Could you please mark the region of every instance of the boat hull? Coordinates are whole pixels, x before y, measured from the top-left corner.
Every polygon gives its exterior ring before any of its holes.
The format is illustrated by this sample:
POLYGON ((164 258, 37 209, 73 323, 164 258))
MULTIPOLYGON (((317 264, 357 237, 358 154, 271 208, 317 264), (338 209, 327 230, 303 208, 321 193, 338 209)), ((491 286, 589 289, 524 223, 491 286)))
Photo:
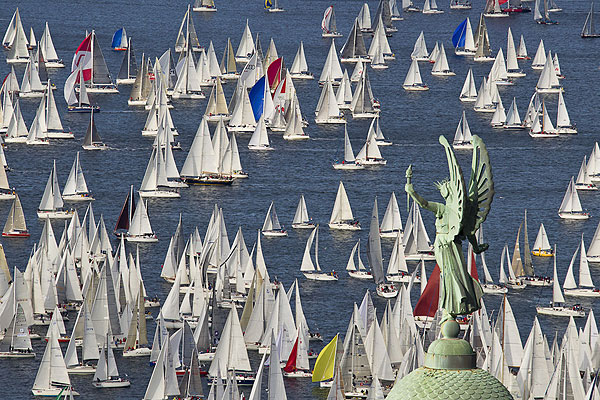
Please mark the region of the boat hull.
POLYGON ((288 235, 287 231, 283 230, 272 230, 270 231, 262 231, 263 236, 268 237, 284 237, 288 236, 288 235))
POLYGON ((459 100, 462 102, 474 102, 476 101, 476 97, 459 97, 459 100))
POLYGON ((345 223, 342 222, 338 223, 330 223, 328 224, 330 229, 338 230, 355 231, 361 230, 360 224, 356 223, 345 223))
POLYGON ((231 115, 227 114, 208 114, 210 115, 205 115, 205 116, 209 122, 217 122, 221 120, 221 119, 224 121, 228 121, 231 119, 231 115))
POLYGON ((151 353, 151 349, 144 347, 140 347, 142 348, 138 348, 126 351, 123 351, 123 357, 142 357, 149 356, 151 353))
MULTIPOLYGON (((194 100, 205 99, 205 95, 202 93, 175 93, 172 95, 172 99, 177 100, 194 100)), ((207 84, 203 85, 207 87, 207 84)), ((201 86, 203 86, 202 83, 201 86)))
POLYGON ((439 76, 443 77, 450 76, 455 76, 456 74, 452 71, 441 71, 437 72, 432 72, 430 73, 434 76, 439 76))
POLYGON ((403 89, 407 91, 425 91, 429 90, 429 87, 425 85, 403 85, 403 89))
POLYGON ((373 278, 372 274, 370 272, 366 271, 347 271, 349 276, 356 279, 365 280, 372 280, 373 278))
POLYGON ((332 165, 334 169, 343 170, 356 170, 365 169, 364 165, 363 165, 356 163, 337 163, 332 165))
POLYGON ((532 255, 540 257, 553 257, 554 255, 554 253, 552 249, 537 249, 539 250, 534 250, 532 251, 532 255))
POLYGON ((560 218, 564 219, 579 220, 586 220, 590 217, 589 213, 581 212, 559 212, 558 214, 560 218))
MULTIPOLYGON (((64 388, 60 387, 56 387, 52 387, 43 389, 32 389, 32 392, 34 396, 44 396, 55 397, 59 396, 61 392, 64 388)), ((74 390, 69 391, 71 392, 62 392, 74 395, 79 395, 79 393, 74 390)))
POLYGON ((530 131, 529 135, 533 138, 554 138, 559 136, 558 133, 554 132, 546 132, 534 133, 530 131))
POLYGON ((557 133, 562 134, 576 134, 579 132, 573 127, 557 127, 556 130, 557 133))
POLYGON ((323 32, 322 35, 323 38, 336 38, 343 37, 343 34, 336 32, 326 32, 328 33, 323 32))
POLYGON ((510 72, 511 71, 507 72, 507 76, 510 78, 512 78, 525 77, 526 75, 527 74, 521 71, 514 71, 510 72))
POLYGON ((320 124, 346 124, 347 122, 343 117, 339 117, 337 118, 317 119, 315 119, 315 123, 320 124))
POLYGON ((179 193, 179 192, 174 191, 164 190, 144 191, 140 190, 139 193, 141 197, 148 198, 179 198, 181 197, 179 193))
POLYGON ((256 128, 256 126, 248 125, 236 126, 228 125, 228 130, 234 132, 253 132, 256 128))
POLYGON ((495 60, 495 58, 494 57, 486 56, 481 56, 477 57, 477 56, 472 59, 476 62, 490 62, 495 60))
POLYGON ((215 7, 202 6, 198 7, 193 7, 193 11, 200 12, 216 12, 217 10, 217 8, 215 7))
POLYGON ((565 295, 576 297, 596 298, 600 297, 600 290, 593 288, 577 288, 575 289, 565 289, 564 292, 565 295))
POLYGON ((305 134, 306 135, 283 135, 283 139, 286 140, 294 141, 303 140, 307 140, 311 138, 309 136, 305 134))
POLYGON ((129 85, 134 83, 135 82, 135 78, 130 78, 118 79, 117 77, 116 81, 117 85, 129 85))
POLYGON ((296 370, 296 371, 291 372, 287 372, 283 371, 283 376, 287 378, 311 378, 313 374, 309 371, 296 370))
POLYGON ((2 237, 17 238, 25 238, 30 237, 30 233, 27 231, 19 231, 13 230, 15 231, 3 232, 2 233, 2 237))
POLYGON ((315 225, 314 223, 308 222, 306 223, 294 223, 292 224, 292 228, 297 229, 314 229, 315 225))
POLYGON ((100 144, 96 145, 82 145, 82 147, 84 150, 91 151, 98 151, 107 150, 108 148, 109 147, 104 144, 100 144))
POLYGON ((73 213, 74 212, 70 210, 56 211, 44 211, 38 210, 37 212, 38 218, 43 219, 47 218, 54 219, 70 219, 73 213))
MULTIPOLYGON (((392 275, 386 275, 386 280, 390 282, 410 283, 412 276, 409 274, 394 274, 392 275)), ((420 283, 420 278, 415 276, 414 283, 420 283)))
POLYGON ((397 296, 398 294, 398 290, 397 288, 393 289, 383 289, 378 286, 376 289, 376 293, 379 297, 386 298, 393 298, 397 296))
POLYGON ((214 359, 215 353, 213 352, 211 353, 199 353, 198 356, 198 361, 201 362, 206 362, 211 361, 214 359))
POLYGON ((248 145, 248 149, 258 151, 271 151, 275 149, 268 145, 248 145))
POLYGON ((86 87, 88 93, 109 94, 115 94, 119 93, 118 89, 113 86, 109 86, 111 87, 86 87))
POLYGON ((387 160, 383 159, 361 159, 356 161, 362 165, 368 166, 381 165, 385 165, 387 164, 387 160))
POLYGON ((312 80, 314 79, 314 75, 313 74, 309 72, 304 72, 306 73, 292 73, 289 75, 293 78, 291 79, 306 80, 312 80))
POLYGON ((572 308, 564 307, 541 307, 537 306, 536 310, 538 314, 553 316, 576 317, 585 317, 585 311, 581 310, 573 310, 572 308))
POLYGON ((230 185, 234 182, 232 177, 212 177, 208 176, 206 177, 183 177, 181 178, 183 182, 189 185, 230 185))
POLYGON ((408 261, 422 261, 420 260, 429 261, 434 261, 436 256, 432 253, 418 253, 416 254, 405 254, 405 259, 408 261))
POLYGON ((95 366, 89 365, 77 365, 79 366, 69 367, 67 369, 68 374, 77 375, 85 375, 94 374, 96 370, 95 366))
POLYGON ((379 114, 378 110, 377 112, 359 113, 354 113, 353 111, 352 115, 353 119, 371 119, 377 117, 379 114))
POLYGON ((306 278, 310 280, 321 281, 336 281, 338 280, 337 276, 331 275, 332 274, 320 273, 308 273, 304 272, 303 274, 306 278))
POLYGON ((130 381, 123 379, 116 379, 114 380, 100 381, 96 381, 92 382, 92 385, 97 388, 115 388, 128 387, 131 385, 130 381))
POLYGON ((0 359, 15 358, 35 358, 35 353, 31 352, 30 352, 29 352, 7 351, 9 352, 0 352, 0 359))
POLYGON ((487 294, 500 295, 508 293, 508 288, 494 284, 481 284, 484 294, 487 294))
POLYGON ((128 242, 141 243, 149 243, 158 242, 158 238, 154 235, 148 235, 136 236, 126 235, 125 238, 128 242))
POLYGON ((72 195, 63 195, 62 197, 64 201, 74 202, 91 201, 95 200, 94 197, 88 194, 74 194, 72 195))

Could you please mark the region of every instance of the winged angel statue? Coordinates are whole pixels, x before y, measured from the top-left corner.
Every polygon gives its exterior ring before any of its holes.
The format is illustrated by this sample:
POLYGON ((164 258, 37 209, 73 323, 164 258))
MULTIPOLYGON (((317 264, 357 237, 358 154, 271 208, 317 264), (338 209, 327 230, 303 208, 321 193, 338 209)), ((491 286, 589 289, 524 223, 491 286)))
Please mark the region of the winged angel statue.
POLYGON ((471 314, 481 308, 480 301, 483 291, 478 281, 470 276, 462 249, 462 243, 465 238, 472 244, 475 253, 479 254, 488 248, 488 244, 478 244, 476 236, 476 232, 487 217, 494 194, 491 165, 486 147, 480 137, 473 135, 474 146, 469 187, 467 191, 462 172, 451 147, 444 136, 438 137, 445 150, 450 174, 449 179, 435 183, 445 201, 445 204, 427 201, 416 193, 411 182, 412 174, 412 165, 407 168, 405 191, 423 208, 433 212, 436 217, 436 236, 434 244, 435 259, 441 270, 441 279, 440 306, 443 310, 442 323, 459 315, 471 314))

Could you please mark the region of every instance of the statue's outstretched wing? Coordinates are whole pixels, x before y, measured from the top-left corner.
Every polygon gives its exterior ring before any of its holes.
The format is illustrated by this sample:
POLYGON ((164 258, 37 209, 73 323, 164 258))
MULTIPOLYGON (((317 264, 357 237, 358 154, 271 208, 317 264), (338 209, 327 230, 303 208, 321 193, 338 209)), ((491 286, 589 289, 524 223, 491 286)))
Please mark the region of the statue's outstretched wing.
POLYGON ((492 170, 487 149, 481 138, 473 134, 473 154, 471 172, 468 194, 467 204, 464 223, 464 233, 474 235, 484 221, 489 213, 494 194, 494 186, 492 176, 492 170))
POLYGON ((444 136, 440 136, 439 141, 443 146, 445 150, 447 158, 449 170, 449 183, 447 186, 450 193, 446 199, 446 211, 448 214, 448 219, 449 235, 454 236, 458 235, 463 228, 463 223, 465 208, 467 200, 466 195, 466 188, 461 168, 457 161, 452 148, 444 136))

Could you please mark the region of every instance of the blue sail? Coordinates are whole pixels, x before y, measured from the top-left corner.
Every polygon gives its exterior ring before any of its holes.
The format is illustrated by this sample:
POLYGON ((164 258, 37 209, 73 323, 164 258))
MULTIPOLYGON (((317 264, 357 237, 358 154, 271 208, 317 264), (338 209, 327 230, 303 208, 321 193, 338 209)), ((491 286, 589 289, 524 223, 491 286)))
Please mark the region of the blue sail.
POLYGON ((466 28, 467 18, 464 19, 459 25, 454 32, 452 36, 452 42, 455 48, 464 47, 465 43, 465 38, 466 28))
POLYGON ((114 49, 123 47, 122 44, 124 32, 124 28, 120 28, 113 35, 111 47, 114 49))
POLYGON ((259 79, 249 92, 249 96, 253 111, 255 120, 258 121, 263 113, 264 100, 265 86, 265 77, 263 76, 260 80, 259 79))

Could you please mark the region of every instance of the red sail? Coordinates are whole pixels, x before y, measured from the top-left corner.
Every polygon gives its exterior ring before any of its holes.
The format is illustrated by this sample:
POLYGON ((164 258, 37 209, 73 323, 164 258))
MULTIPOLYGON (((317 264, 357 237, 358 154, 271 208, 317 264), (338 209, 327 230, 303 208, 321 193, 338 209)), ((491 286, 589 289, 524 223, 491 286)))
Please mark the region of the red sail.
POLYGON ((414 309, 414 316, 423 316, 434 317, 438 309, 439 301, 439 294, 440 272, 439 265, 438 267, 437 263, 429 279, 425 288, 414 309))
POLYGON ((470 248, 469 253, 469 254, 471 258, 471 269, 470 273, 473 278, 478 281, 479 281, 476 263, 475 260, 475 255, 474 253, 470 248))
MULTIPOLYGON (((73 57, 71 72, 77 71, 76 70, 81 67, 83 70, 83 75, 86 82, 90 80, 92 75, 92 67, 93 63, 91 46, 92 40, 92 34, 89 34, 81 43, 78 47, 73 57)), ((77 76, 77 80, 79 79, 77 76)))
POLYGON ((274 61, 269 65, 267 69, 267 73, 269 88, 273 90, 277 87, 281 79, 282 63, 282 58, 280 57, 274 61))
POLYGON ((285 367, 283 369, 284 372, 290 373, 296 371, 297 347, 298 349, 298 338, 297 338, 291 352, 285 367))

